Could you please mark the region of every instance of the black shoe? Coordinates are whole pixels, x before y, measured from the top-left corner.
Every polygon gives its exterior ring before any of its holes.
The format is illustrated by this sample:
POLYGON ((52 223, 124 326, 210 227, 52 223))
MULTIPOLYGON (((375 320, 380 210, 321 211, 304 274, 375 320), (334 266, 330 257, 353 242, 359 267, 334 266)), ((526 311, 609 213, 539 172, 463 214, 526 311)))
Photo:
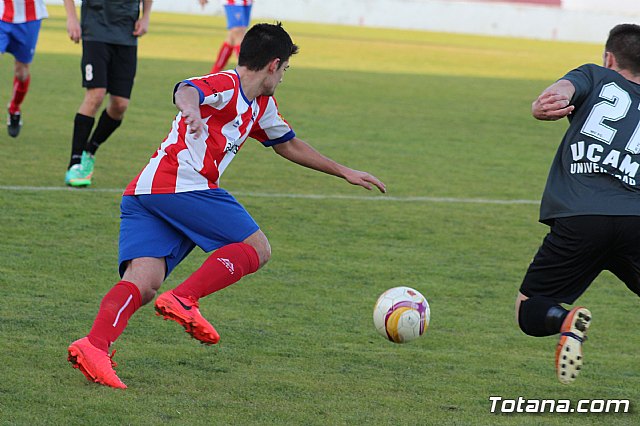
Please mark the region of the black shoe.
POLYGON ((9 136, 13 137, 17 137, 20 131, 22 124, 21 114, 22 113, 18 112, 14 114, 9 113, 7 121, 7 129, 9 136))

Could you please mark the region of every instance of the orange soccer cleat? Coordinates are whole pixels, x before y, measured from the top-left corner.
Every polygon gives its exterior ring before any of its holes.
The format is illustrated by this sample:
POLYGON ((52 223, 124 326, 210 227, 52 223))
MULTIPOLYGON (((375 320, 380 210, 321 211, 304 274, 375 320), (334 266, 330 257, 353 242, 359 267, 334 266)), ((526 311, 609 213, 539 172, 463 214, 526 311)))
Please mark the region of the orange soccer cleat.
POLYGON ((220 337, 215 328, 200 314, 198 301, 192 298, 188 298, 177 296, 172 291, 168 291, 159 296, 155 303, 155 308, 158 316, 163 316, 165 320, 170 319, 182 325, 187 333, 204 344, 210 345, 215 344, 219 341, 220 337))
POLYGON ((557 376, 560 382, 564 384, 570 384, 575 380, 581 369, 583 362, 582 344, 586 339, 586 333, 591 322, 592 317, 590 312, 587 308, 581 307, 576 307, 571 310, 563 322, 561 329, 561 334, 556 351, 556 366, 557 376))
POLYGON ((72 363, 74 368, 79 369, 86 377, 90 381, 115 388, 126 389, 127 387, 118 377, 114 369, 117 365, 112 359, 115 351, 110 355, 90 343, 87 336, 72 343, 68 349, 68 361, 72 363))

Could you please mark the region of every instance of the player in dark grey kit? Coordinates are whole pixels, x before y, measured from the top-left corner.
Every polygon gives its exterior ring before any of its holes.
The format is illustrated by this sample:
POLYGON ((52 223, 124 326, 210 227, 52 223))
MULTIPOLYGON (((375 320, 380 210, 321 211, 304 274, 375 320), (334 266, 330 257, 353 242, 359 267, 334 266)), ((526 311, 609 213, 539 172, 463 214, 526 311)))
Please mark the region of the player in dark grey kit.
POLYGON ((85 97, 75 117, 72 141, 71 157, 65 177, 65 184, 77 187, 90 185, 94 167, 94 156, 98 148, 120 125, 128 106, 136 71, 137 59, 137 39, 146 33, 148 29, 152 0, 121 0, 117 1, 101 0, 83 0, 81 7, 81 22, 78 21, 74 0, 64 0, 67 17, 67 29, 70 39, 77 43, 81 40, 83 51, 81 64, 83 79, 82 85, 86 88, 85 97), (91 134, 96 115, 107 93, 110 94, 107 107, 103 110, 93 134, 91 134), (141 3, 143 12, 140 17, 141 3))
POLYGON ((556 368, 558 379, 563 383, 573 383, 582 366, 582 344, 591 321, 591 312, 583 307, 575 307, 569 311, 559 304, 573 304, 603 270, 610 270, 635 293, 640 295, 640 131, 640 25, 623 24, 612 28, 605 46, 604 65, 587 64, 571 71, 544 91, 532 104, 532 114, 538 120, 557 120, 567 116, 570 124, 551 166, 540 209, 540 221, 551 227, 526 274, 516 301, 516 314, 520 327, 526 334, 537 337, 561 334, 556 351, 556 368))

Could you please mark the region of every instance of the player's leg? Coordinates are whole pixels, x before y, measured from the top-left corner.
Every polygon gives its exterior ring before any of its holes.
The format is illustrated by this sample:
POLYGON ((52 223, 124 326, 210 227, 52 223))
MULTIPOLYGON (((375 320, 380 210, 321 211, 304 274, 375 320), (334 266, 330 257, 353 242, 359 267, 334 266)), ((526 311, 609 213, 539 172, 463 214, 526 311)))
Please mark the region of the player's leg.
POLYGON ((122 278, 102 299, 98 312, 88 335, 72 343, 68 349, 69 361, 85 375, 90 381, 117 388, 126 388, 125 384, 120 380, 113 369, 112 360, 108 352, 111 345, 122 333, 126 327, 131 316, 143 305, 151 301, 159 288, 165 276, 165 260, 161 258, 138 258, 127 262, 126 270, 122 278))
POLYGON ((253 273, 266 264, 270 257, 271 251, 269 243, 265 235, 261 230, 258 230, 242 241, 225 245, 214 251, 198 270, 197 270, 181 284, 174 289, 174 293, 182 297, 190 297, 196 300, 223 289, 239 280, 244 276, 253 273))
POLYGON ((17 137, 22 126, 22 117, 21 106, 29 89, 30 77, 29 65, 33 59, 40 29, 41 22, 39 20, 18 24, 12 24, 12 29, 7 50, 13 54, 15 58, 14 75, 12 96, 8 106, 8 110, 7 129, 10 136, 17 137))
POLYGON ((236 21, 236 26, 229 31, 230 43, 233 47, 233 52, 237 60, 239 55, 241 44, 250 22, 250 17, 252 6, 248 5, 249 6, 241 6, 241 15, 237 23, 236 21))
POLYGON ((14 137, 18 136, 23 124, 21 108, 21 105, 27 93, 29 87, 30 79, 29 64, 16 60, 14 68, 14 79, 13 83, 12 96, 8 106, 7 129, 9 136, 14 137))
POLYGON ((89 380, 114 387, 122 388, 127 387, 117 378, 108 353, 111 344, 122 334, 130 318, 139 307, 151 301, 165 278, 171 271, 190 251, 194 245, 165 221, 155 216, 141 205, 136 196, 126 196, 122 199, 119 250, 120 273, 122 278, 103 298, 97 315, 88 335, 71 344, 69 348, 69 360, 75 367, 80 369, 89 380))
POLYGON ((85 151, 93 158, 101 144, 105 142, 121 124, 126 110, 130 102, 128 98, 118 96, 110 95, 107 107, 103 110, 93 133, 87 142, 85 151))
POLYGON ((230 44, 232 45, 233 53, 237 59, 239 57, 240 47, 247 29, 246 25, 233 28, 229 31, 230 37, 230 44))
POLYGON ((76 187, 82 187, 91 185, 92 172, 86 173, 81 162, 86 157, 85 148, 95 121, 95 116, 106 95, 106 88, 87 88, 85 92, 84 98, 74 118, 71 153, 68 168, 65 177, 65 184, 76 187))
POLYGON ((199 310, 199 299, 218 291, 238 281, 243 277, 257 271, 268 259, 268 242, 262 231, 259 230, 243 242, 227 244, 212 253, 198 269, 181 284, 174 289, 164 293, 156 299, 156 311, 166 319, 171 319, 181 324, 190 335, 204 344, 214 344, 218 342, 220 337, 216 330, 201 314, 199 310), (254 246, 262 247, 262 258, 254 246))
POLYGON ((616 275, 620 280, 624 282, 629 289, 640 297, 640 244, 637 243, 640 241, 640 216, 621 216, 613 218, 617 224, 617 230, 618 238, 610 264, 606 268, 616 275))
POLYGON ((70 160, 65 178, 65 184, 73 186, 87 186, 91 184, 91 175, 84 171, 81 163, 85 149, 95 121, 95 116, 103 101, 107 91, 107 69, 110 58, 110 53, 106 43, 87 41, 82 41, 83 50, 81 63, 82 77, 82 85, 86 89, 84 98, 75 116, 72 139, 70 160))
POLYGON ((219 72, 224 69, 227 63, 233 52, 233 45, 231 45, 229 37, 223 41, 220 47, 214 63, 211 69, 211 73, 215 73, 219 72))
POLYGON ((129 104, 137 66, 137 46, 107 45, 110 53, 110 60, 107 66, 107 91, 110 95, 107 106, 103 111, 92 134, 86 143, 81 162, 84 175, 89 178, 89 184, 94 171, 95 155, 98 149, 115 131, 121 124, 129 104))
POLYGON ((568 218, 556 219, 538 252, 528 269, 516 300, 516 319, 522 331, 529 335, 537 337, 548 336, 560 333, 561 337, 556 349, 556 366, 559 380, 564 383, 570 383, 575 379, 582 365, 582 343, 591 321, 591 313, 585 307, 576 307, 568 311, 560 304, 565 303, 571 304, 580 296, 603 269, 608 260, 608 245, 612 240, 610 219, 603 216, 583 216, 568 218), (566 358, 567 347, 572 359, 566 358))
POLYGON ((215 61, 210 72, 215 73, 223 70, 234 50, 234 42, 237 37, 234 29, 240 27, 247 25, 243 25, 244 19, 244 15, 243 6, 235 6, 225 5, 224 8, 227 20, 227 27, 228 33, 219 50, 215 61))
POLYGON ((239 280, 243 277, 256 271, 269 260, 271 251, 267 238, 244 208, 230 195, 223 190, 219 189, 185 194, 175 194, 173 202, 162 209, 172 223, 179 222, 178 227, 206 252, 214 251, 200 268, 173 290, 162 294, 156 301, 156 309, 158 313, 181 324, 190 335, 206 344, 216 343, 219 338, 218 333, 201 315, 198 309, 198 302, 201 298, 223 289, 239 280))
POLYGON ((137 68, 137 46, 108 45, 111 59, 107 67, 107 91, 110 95, 107 107, 103 110, 95 130, 87 143, 86 150, 89 154, 94 155, 101 144, 105 142, 121 124, 129 104, 137 68))

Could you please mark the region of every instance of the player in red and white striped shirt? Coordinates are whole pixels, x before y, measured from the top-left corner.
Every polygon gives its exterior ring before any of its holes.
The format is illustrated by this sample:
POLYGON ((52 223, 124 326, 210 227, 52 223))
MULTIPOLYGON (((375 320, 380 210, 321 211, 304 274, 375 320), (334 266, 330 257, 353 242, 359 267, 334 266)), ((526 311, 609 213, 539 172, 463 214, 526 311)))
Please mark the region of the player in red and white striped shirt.
POLYGON ((28 90, 30 79, 29 65, 32 61, 34 55, 42 19, 47 17, 47 11, 43 0, 4 0, 0 5, 0 53, 10 52, 15 58, 14 77, 12 96, 8 109, 7 129, 10 136, 17 137, 22 125, 22 119, 20 107, 28 90))
POLYGON ((258 140, 265 146, 273 146, 293 139, 296 135, 279 113, 275 99, 271 96, 259 96, 250 101, 243 90, 240 75, 234 70, 186 80, 176 86, 177 91, 184 87, 190 87, 198 92, 200 108, 207 121, 198 137, 188 132, 183 113, 179 112, 174 121, 171 131, 149 163, 125 190, 124 195, 175 193, 216 188, 221 175, 243 145, 248 136, 258 140))
MULTIPOLYGON (((220 48, 215 61, 210 72, 215 73, 221 71, 226 65, 233 52, 238 57, 241 44, 249 24, 253 0, 220 0, 226 15, 228 33, 220 48)), ((208 3, 208 0, 198 0, 203 7, 208 3)))
POLYGON ((143 305, 153 300, 163 281, 195 246, 212 253, 199 269, 173 290, 165 292, 156 299, 155 308, 159 315, 177 322, 194 338, 205 344, 217 344, 219 336, 215 329, 199 312, 199 300, 236 282, 244 276, 255 272, 269 260, 271 251, 267 238, 247 211, 228 193, 219 187, 220 176, 250 136, 290 161, 343 179, 352 184, 385 192, 384 183, 368 173, 348 168, 322 155, 296 136, 279 112, 273 95, 288 66, 289 58, 299 50, 281 25, 259 24, 248 31, 243 42, 237 70, 184 80, 174 89, 174 101, 179 111, 169 134, 143 170, 126 189, 122 199, 119 253, 121 280, 104 296, 89 335, 74 342, 69 346, 69 361, 92 381, 116 388, 126 388, 114 372, 108 352, 110 346, 124 330, 130 317, 143 305))

